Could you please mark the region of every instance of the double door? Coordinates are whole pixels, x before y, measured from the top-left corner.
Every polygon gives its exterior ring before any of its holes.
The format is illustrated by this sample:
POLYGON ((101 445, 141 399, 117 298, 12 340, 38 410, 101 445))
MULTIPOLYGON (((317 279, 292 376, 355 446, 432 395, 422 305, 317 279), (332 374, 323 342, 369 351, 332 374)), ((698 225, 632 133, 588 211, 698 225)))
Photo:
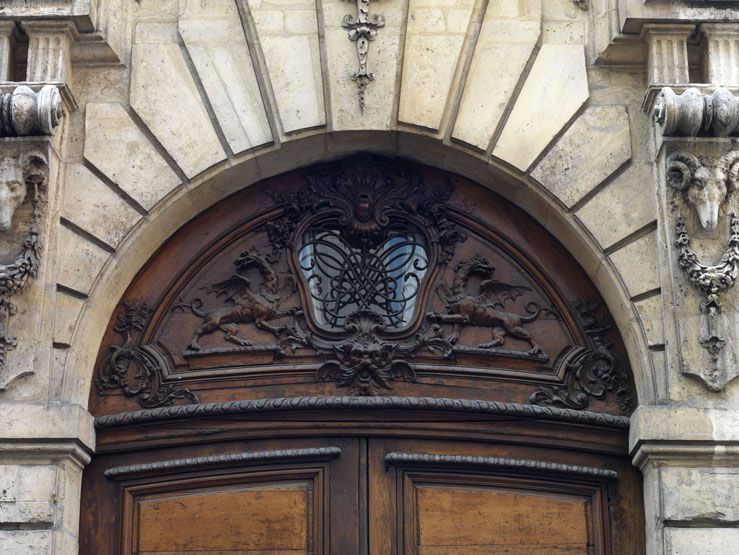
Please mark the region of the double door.
POLYGON ((251 555, 324 554, 346 555, 373 554, 471 555, 483 554, 538 555, 640 553, 638 478, 634 480, 634 471, 623 458, 468 441, 356 436, 352 437, 310 437, 217 444, 201 447, 161 449, 154 451, 98 457, 88 469, 83 504, 82 553, 251 555))

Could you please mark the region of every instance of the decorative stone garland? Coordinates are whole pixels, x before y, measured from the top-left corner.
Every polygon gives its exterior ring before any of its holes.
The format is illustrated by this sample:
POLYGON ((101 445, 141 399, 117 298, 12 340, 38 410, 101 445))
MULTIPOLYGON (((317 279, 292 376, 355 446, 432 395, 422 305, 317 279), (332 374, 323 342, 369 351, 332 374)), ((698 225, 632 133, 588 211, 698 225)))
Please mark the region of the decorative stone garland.
MULTIPOLYGON (((15 304, 11 302, 11 297, 17 292, 26 288, 31 280, 37 276, 43 246, 40 237, 40 230, 47 200, 46 188, 47 182, 46 175, 36 173, 34 180, 29 183, 33 185, 33 196, 32 201, 33 211, 28 233, 24 239, 22 249, 14 261, 6 265, 0 265, 0 372, 5 368, 7 352, 17 347, 17 339, 9 333, 9 320, 17 311, 15 304)), ((37 155, 42 160, 43 156, 37 155)))
POLYGON ((719 356, 728 339, 719 336, 718 323, 718 315, 723 310, 719 297, 734 285, 739 274, 739 219, 733 212, 730 216, 730 229, 731 233, 727 248, 718 263, 714 265, 707 265, 700 262, 696 253, 689 248, 690 240, 683 219, 679 217, 676 224, 676 245, 678 249, 678 263, 690 282, 702 292, 706 299, 700 303, 700 311, 706 316, 707 328, 699 338, 700 345, 707 350, 711 356, 712 366, 707 376, 701 376, 712 391, 721 391, 733 376, 728 376, 728 368, 723 371, 719 368, 719 356))

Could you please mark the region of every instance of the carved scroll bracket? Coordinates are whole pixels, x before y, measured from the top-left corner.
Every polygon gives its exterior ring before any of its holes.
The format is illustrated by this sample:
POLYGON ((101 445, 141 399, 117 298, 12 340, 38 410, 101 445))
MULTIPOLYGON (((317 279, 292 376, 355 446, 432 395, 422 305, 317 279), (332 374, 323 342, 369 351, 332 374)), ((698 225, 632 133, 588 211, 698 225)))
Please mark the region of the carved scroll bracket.
POLYGON ((368 70, 368 58, 369 42, 375 40, 378 30, 385 26, 385 18, 381 15, 369 15, 369 8, 370 0, 345 0, 349 1, 355 1, 357 6, 357 15, 346 14, 341 25, 348 30, 348 36, 351 41, 356 43, 359 66, 357 71, 352 73, 351 77, 358 85, 358 97, 360 110, 364 112, 365 102, 365 94, 366 88, 370 81, 374 80, 374 74, 368 70))
POLYGON ((26 85, 15 88, 11 93, 0 94, 0 137, 6 137, 40 135, 46 136, 51 135, 59 124, 63 114, 61 94, 55 85, 44 85, 37 93, 26 85))
POLYGON ((701 291, 705 298, 700 305, 702 316, 702 329, 698 342, 710 354, 711 366, 706 370, 701 369, 698 373, 686 372, 701 379, 711 391, 722 391, 727 383, 739 375, 739 369, 730 364, 721 364, 721 354, 728 341, 728 337, 721 337, 720 315, 722 311, 720 296, 733 286, 739 273, 739 219, 733 212, 730 216, 730 238, 726 249, 719 262, 714 265, 706 265, 701 262, 695 252, 690 249, 690 239, 682 218, 678 218, 676 225, 676 246, 678 250, 678 263, 690 282, 701 291))

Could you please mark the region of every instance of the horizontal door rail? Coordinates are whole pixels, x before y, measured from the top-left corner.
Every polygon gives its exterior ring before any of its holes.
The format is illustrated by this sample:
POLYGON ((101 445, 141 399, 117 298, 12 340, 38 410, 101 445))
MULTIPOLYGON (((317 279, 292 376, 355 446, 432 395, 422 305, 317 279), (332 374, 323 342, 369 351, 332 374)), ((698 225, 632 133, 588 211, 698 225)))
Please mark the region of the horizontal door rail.
POLYGON ((347 410, 393 410, 453 412, 490 416, 506 416, 552 420, 622 429, 629 429, 629 417, 547 406, 479 400, 423 397, 382 396, 366 397, 338 396, 316 396, 261 399, 181 405, 140 410, 99 416, 95 418, 95 427, 101 429, 175 419, 244 414, 261 414, 292 411, 347 410))
POLYGON ((155 462, 113 467, 105 470, 104 475, 109 478, 113 479, 120 476, 153 472, 159 472, 206 466, 240 463, 256 463, 281 461, 293 459, 330 459, 340 457, 341 449, 337 447, 327 447, 325 448, 311 448, 280 450, 248 452, 168 460, 155 462))
POLYGON ((614 470, 578 465, 556 463, 525 459, 458 455, 427 454, 404 452, 390 452, 384 458, 386 472, 392 466, 416 465, 433 466, 459 466, 485 468, 496 468, 510 470, 519 470, 529 472, 540 472, 575 475, 603 480, 618 480, 618 473, 614 470))

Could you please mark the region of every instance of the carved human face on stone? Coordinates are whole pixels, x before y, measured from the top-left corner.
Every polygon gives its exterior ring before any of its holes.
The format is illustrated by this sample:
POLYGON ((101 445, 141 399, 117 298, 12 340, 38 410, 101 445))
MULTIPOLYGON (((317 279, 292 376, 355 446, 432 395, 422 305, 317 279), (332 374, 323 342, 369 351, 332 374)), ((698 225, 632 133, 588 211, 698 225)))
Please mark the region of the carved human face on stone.
POLYGON ((27 194, 28 186, 39 186, 46 178, 47 163, 40 155, 31 153, 13 157, 7 157, 0 160, 0 231, 6 231, 11 228, 15 212, 23 203, 27 194))

